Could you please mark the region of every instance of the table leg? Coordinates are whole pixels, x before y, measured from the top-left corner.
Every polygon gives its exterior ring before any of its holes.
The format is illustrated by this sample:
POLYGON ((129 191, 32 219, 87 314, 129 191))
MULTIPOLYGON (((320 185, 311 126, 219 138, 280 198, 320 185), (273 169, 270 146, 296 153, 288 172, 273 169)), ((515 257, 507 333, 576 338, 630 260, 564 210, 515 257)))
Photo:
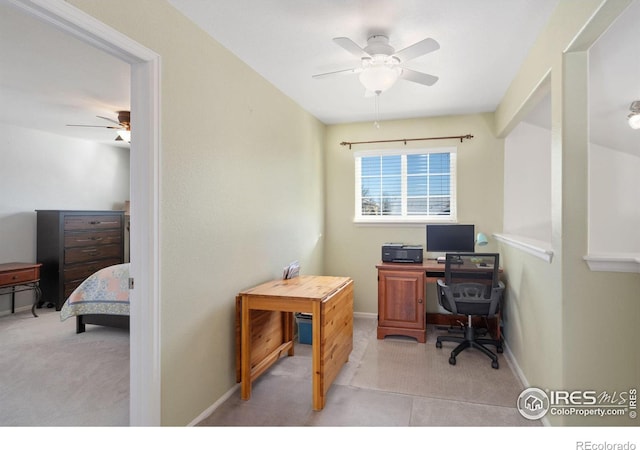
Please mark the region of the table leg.
POLYGON ((321 308, 321 302, 312 302, 312 385, 313 409, 317 411, 322 410, 324 406, 323 378, 323 374, 321 370, 321 342, 322 334, 321 329, 322 325, 321 308))
POLYGON ((34 284, 35 299, 31 310, 32 314, 34 317, 38 317, 38 316, 35 311, 36 307, 39 303, 41 299, 42 293, 41 289, 40 289, 38 284, 36 284, 35 286, 34 284))
POLYGON ((242 309, 241 318, 241 399, 248 400, 251 395, 251 347, 251 339, 250 341, 251 331, 249 300, 243 296, 241 308, 242 309))
MULTIPOLYGON (((284 342, 292 342, 294 339, 294 314, 291 312, 283 312, 284 316, 284 342)), ((294 356, 294 345, 291 346, 288 352, 288 356, 294 356)))
POLYGON ((14 314, 15 310, 15 287, 12 287, 11 296, 11 313, 14 314))

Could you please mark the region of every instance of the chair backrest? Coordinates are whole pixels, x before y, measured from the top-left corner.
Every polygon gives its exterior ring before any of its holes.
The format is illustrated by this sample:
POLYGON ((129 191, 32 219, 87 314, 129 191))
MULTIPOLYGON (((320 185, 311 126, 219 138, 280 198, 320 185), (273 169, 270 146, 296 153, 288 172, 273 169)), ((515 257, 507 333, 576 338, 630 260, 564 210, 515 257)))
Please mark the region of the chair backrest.
POLYGON ((487 299, 491 294, 491 288, 497 288, 500 282, 499 277, 499 253, 447 253, 445 264, 445 283, 448 285, 459 283, 481 283, 487 285, 486 295, 487 299))
POLYGON ((504 284, 499 281, 499 255, 495 253, 451 253, 446 255, 445 268, 445 280, 438 280, 438 296, 440 305, 449 311, 455 314, 493 316, 499 310, 504 284))

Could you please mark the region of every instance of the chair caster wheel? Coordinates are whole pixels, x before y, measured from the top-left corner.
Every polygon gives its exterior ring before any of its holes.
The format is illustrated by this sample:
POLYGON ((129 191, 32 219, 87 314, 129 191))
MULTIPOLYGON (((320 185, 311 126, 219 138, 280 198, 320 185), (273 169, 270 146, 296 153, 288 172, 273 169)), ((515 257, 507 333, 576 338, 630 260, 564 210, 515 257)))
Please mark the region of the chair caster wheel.
POLYGON ((492 368, 497 369, 499 368, 499 364, 498 361, 492 361, 492 368))
POLYGON ((453 356, 452 355, 449 359, 449 364, 452 365, 456 365, 456 358, 453 356))
POLYGON ((436 344, 436 348, 442 348, 442 343, 439 341, 437 341, 436 344))
POLYGON ((502 346, 498 346, 496 349, 497 353, 503 353, 503 348, 502 346))

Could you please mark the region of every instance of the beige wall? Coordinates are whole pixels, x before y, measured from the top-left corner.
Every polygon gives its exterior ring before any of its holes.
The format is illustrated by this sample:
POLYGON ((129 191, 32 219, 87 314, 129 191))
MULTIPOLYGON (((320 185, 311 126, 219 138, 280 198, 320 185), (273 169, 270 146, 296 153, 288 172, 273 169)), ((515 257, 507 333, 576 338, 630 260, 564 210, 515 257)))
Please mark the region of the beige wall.
MULTIPOLYGON (((458 222, 463 223, 474 223, 477 231, 484 231, 489 237, 492 233, 501 231, 503 194, 503 140, 494 138, 492 114, 471 115, 429 118, 382 122, 378 130, 371 122, 328 126, 325 149, 326 157, 326 230, 325 273, 351 276, 354 280, 354 311, 377 314, 377 274, 375 266, 381 259, 381 245, 386 242, 426 245, 425 225, 371 225, 353 224, 355 191, 353 151, 361 149, 380 148, 403 148, 404 143, 358 145, 351 148, 339 144, 344 141, 363 141, 462 135, 471 134, 474 138, 461 142, 455 139, 447 140, 408 142, 407 147, 416 148, 458 146, 458 222)), ((437 311, 438 307, 433 286, 429 286, 427 293, 427 311, 437 311)), ((496 248, 494 242, 482 249, 489 251, 496 248)))
MULTIPOLYGON (((528 109, 527 102, 535 97, 536 87, 548 72, 552 75, 552 153, 551 160, 552 232, 553 262, 549 264, 522 254, 517 250, 501 246, 510 280, 506 334, 511 349, 525 377, 531 385, 545 389, 620 391, 636 387, 640 376, 640 364, 637 354, 637 339, 632 324, 640 320, 640 304, 637 293, 640 287, 640 277, 636 274, 596 273, 589 271, 583 259, 587 253, 588 201, 588 63, 587 49, 629 3, 625 0, 604 1, 561 1, 549 25, 539 38, 496 112, 497 134, 503 136, 516 126, 528 109)), ((584 418, 575 415, 564 417, 547 416, 553 425, 634 425, 627 416, 616 418, 584 418)))
POLYGON ((591 143, 589 149, 589 253, 594 254, 605 254, 609 253, 620 254, 640 254, 640 205, 637 200, 640 196, 640 185, 637 181, 640 170, 640 157, 608 147, 601 146, 591 143))
POLYGON ((188 424, 235 385, 234 336, 235 296, 240 290, 282 275, 282 267, 296 258, 301 262, 301 273, 320 273, 322 268, 323 234, 323 164, 322 153, 324 125, 303 110, 162 0, 126 1, 72 0, 73 4, 159 54, 161 58, 160 279, 161 329, 161 423, 166 426, 188 424))
POLYGON ((551 136, 549 130, 526 122, 521 122, 509 135, 505 140, 504 187, 504 209, 503 232, 507 234, 526 237, 550 246, 551 240, 551 136))

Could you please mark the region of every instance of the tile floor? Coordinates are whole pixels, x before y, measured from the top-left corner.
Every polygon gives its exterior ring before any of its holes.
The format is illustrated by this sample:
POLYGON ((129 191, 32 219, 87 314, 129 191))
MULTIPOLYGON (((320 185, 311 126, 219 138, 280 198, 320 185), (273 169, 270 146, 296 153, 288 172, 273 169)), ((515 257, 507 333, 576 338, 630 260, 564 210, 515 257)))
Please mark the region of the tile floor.
POLYGON ((435 347, 436 336, 444 331, 431 326, 427 329, 427 343, 421 344, 410 338, 388 337, 380 341, 376 337, 376 318, 356 317, 354 321, 354 348, 350 357, 327 394, 327 402, 323 411, 313 411, 311 403, 311 345, 296 344, 295 356, 282 358, 253 384, 251 398, 247 401, 240 400, 239 389, 207 418, 200 422, 198 426, 329 426, 333 427, 444 426, 541 426, 540 421, 531 421, 522 417, 515 407, 517 398, 523 388, 509 365, 506 354, 499 354, 500 369, 493 369, 489 358, 475 350, 467 350, 458 356, 456 366, 448 364, 449 353, 456 344, 444 342, 442 350, 435 347))

